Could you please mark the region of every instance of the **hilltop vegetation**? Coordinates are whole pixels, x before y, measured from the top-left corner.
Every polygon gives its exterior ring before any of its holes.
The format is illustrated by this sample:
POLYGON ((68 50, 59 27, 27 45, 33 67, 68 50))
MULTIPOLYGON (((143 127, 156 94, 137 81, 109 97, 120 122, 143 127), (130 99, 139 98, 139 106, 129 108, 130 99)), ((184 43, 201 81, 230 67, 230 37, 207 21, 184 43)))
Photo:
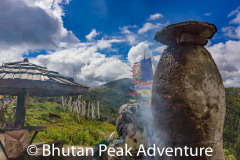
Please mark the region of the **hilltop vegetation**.
POLYGON ((110 134, 115 131, 115 126, 107 122, 102 122, 90 119, 83 117, 79 122, 75 115, 71 114, 68 112, 63 110, 61 104, 55 103, 52 98, 43 98, 31 97, 27 105, 25 126, 43 126, 47 128, 43 131, 39 132, 34 142, 48 142, 56 140, 64 140, 64 144, 75 145, 93 146, 102 140, 107 139, 110 134))
POLYGON ((223 135, 224 143, 224 147, 226 150, 225 154, 226 152, 228 155, 232 155, 235 156, 236 159, 240 159, 240 89, 238 88, 226 88, 226 112, 224 128, 223 135))
MULTIPOLYGON (((97 121, 89 119, 83 117, 79 123, 76 117, 62 110, 61 99, 57 99, 57 103, 54 103, 54 98, 33 98, 30 103, 27 110, 26 125, 36 125, 45 126, 48 128, 44 132, 40 132, 36 140, 39 141, 48 141, 58 139, 65 140, 65 144, 86 145, 92 145, 104 139, 107 139, 111 132, 115 131, 115 126, 119 115, 118 110, 121 105, 129 102, 130 96, 127 94, 130 92, 131 80, 129 79, 123 79, 114 81, 97 88, 91 89, 87 95, 81 97, 88 102, 100 102, 101 120, 97 121), (48 113, 52 113, 61 117, 59 118, 51 118, 48 113)), ((226 88, 226 113, 223 134, 225 156, 226 160, 236 160, 240 159, 240 88, 226 88)))
POLYGON ((92 146, 104 139, 108 139, 109 135, 116 130, 115 125, 119 116, 118 111, 119 107, 123 104, 128 103, 130 97, 127 92, 130 92, 131 79, 124 79, 111 82, 97 88, 90 89, 87 95, 81 97, 88 102, 96 103, 98 101, 100 102, 100 106, 101 120, 92 120, 91 118, 83 117, 80 122, 78 120, 75 115, 70 114, 68 111, 64 111, 61 104, 61 98, 52 98, 30 97, 28 101, 26 106, 27 110, 26 115, 26 125, 33 126, 42 126, 47 127, 47 129, 39 133, 34 142, 47 142, 55 140, 64 140, 64 144, 77 145, 81 145, 92 146))
POLYGON ((128 94, 128 93, 133 91, 130 88, 131 84, 131 80, 126 78, 118 80, 114 81, 113 81, 106 84, 97 88, 91 89, 89 91, 87 95, 83 95, 82 98, 88 102, 94 102, 99 101, 100 105, 101 119, 102 121, 106 121, 115 125, 119 116, 118 111, 119 108, 124 104, 129 103, 129 99, 131 98, 128 94))
MULTIPOLYGON (((236 159, 240 159, 240 89, 238 88, 226 88, 226 112, 224 128, 223 132, 224 146, 225 151, 226 159, 232 160, 236 159)), ((108 83, 101 87, 90 91, 88 95, 85 96, 89 98, 89 99, 93 98, 99 100, 101 104, 106 106, 106 110, 103 108, 106 111, 103 111, 105 116, 111 115, 108 117, 112 117, 112 115, 116 113, 118 109, 122 104, 130 102, 129 101, 129 99, 128 92, 131 92, 130 88, 131 84, 131 80, 129 79, 121 79, 123 80, 119 80, 108 83), (111 108, 111 112, 108 111, 109 108, 111 108)), ((104 120, 106 120, 110 122, 114 122, 115 120, 111 118, 104 118, 104 120)))

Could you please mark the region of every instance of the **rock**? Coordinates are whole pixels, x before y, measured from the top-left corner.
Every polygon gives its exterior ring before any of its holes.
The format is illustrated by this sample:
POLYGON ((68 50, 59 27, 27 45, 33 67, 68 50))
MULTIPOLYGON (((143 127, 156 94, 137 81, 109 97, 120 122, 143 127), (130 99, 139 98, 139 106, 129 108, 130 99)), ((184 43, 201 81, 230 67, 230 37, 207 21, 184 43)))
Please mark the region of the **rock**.
POLYGON ((225 91, 221 76, 211 54, 202 46, 207 43, 207 39, 212 37, 216 31, 216 27, 211 24, 203 22, 198 22, 190 21, 169 26, 156 33, 155 40, 159 41, 170 46, 163 53, 157 67, 154 77, 152 95, 152 112, 156 121, 154 122, 155 132, 160 139, 155 143, 167 147, 182 147, 186 146, 195 148, 196 147, 209 147, 213 148, 213 156, 209 157, 205 155, 197 157, 166 157, 158 158, 156 159, 193 160, 224 160, 222 134, 225 112, 225 91), (182 36, 182 39, 177 39, 182 36))
POLYGON ((166 45, 171 46, 177 44, 198 44, 202 46, 206 45, 208 41, 206 40, 211 38, 217 30, 215 26, 211 24, 206 22, 192 21, 186 21, 188 22, 184 22, 176 24, 170 25, 161 30, 157 32, 154 38, 155 40, 160 42, 166 45))

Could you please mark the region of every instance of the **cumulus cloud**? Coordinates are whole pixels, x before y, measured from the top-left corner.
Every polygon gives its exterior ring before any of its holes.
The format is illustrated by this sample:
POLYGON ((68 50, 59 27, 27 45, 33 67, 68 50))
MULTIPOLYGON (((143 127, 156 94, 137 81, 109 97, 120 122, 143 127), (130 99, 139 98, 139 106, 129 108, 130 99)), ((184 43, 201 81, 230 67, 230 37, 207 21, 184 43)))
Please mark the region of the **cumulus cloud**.
POLYGON ((128 44, 130 45, 134 45, 138 43, 138 38, 136 34, 132 31, 130 30, 133 29, 137 28, 137 25, 126 25, 128 26, 120 27, 119 28, 119 29, 121 32, 125 37, 126 42, 130 43, 128 44))
POLYGON ((90 86, 97 86, 113 80, 129 77, 130 74, 128 70, 129 68, 126 64, 122 62, 118 59, 113 57, 107 58, 104 54, 99 53, 96 45, 88 45, 90 46, 85 46, 74 48, 66 49, 59 51, 46 55, 40 55, 35 58, 31 59, 32 62, 43 65, 47 65, 48 69, 60 72, 62 74, 66 75, 71 76, 74 71, 74 67, 76 70, 76 74, 77 80, 90 86))
POLYGON ((1 0, 0 10, 5 12, 1 12, 0 17, 1 24, 0 25, 0 42, 12 45, 24 44, 25 43, 33 45, 54 47, 56 44, 57 37, 60 33, 60 26, 59 21, 55 18, 48 15, 45 10, 44 10, 39 7, 35 7, 35 8, 27 6, 23 1, 1 0))
POLYGON ((30 62, 46 66, 51 70, 57 71, 65 75, 72 76, 73 68, 76 68, 77 80, 91 86, 95 86, 114 80, 121 78, 129 77, 129 72, 127 64, 122 62, 116 57, 107 57, 99 52, 100 51, 106 49, 112 50, 112 44, 123 42, 123 40, 114 38, 103 39, 93 42, 91 41, 95 36, 99 34, 94 28, 89 35, 85 37, 90 41, 84 42, 80 42, 78 38, 70 31, 64 28, 62 18, 64 15, 62 5, 69 3, 69 0, 21 0, 17 1, 11 0, 2 0, 0 8, 0 20, 0 47, 1 61, 7 62, 12 61, 18 61, 22 60, 24 54, 29 54, 29 51, 47 50, 48 54, 46 55, 41 55, 30 59, 30 62))
POLYGON ((158 30, 165 26, 169 24, 168 20, 167 22, 162 24, 163 23, 151 23, 147 22, 141 27, 143 28, 138 28, 138 26, 136 25, 129 25, 121 27, 119 27, 119 29, 123 36, 125 41, 129 43, 128 44, 132 46, 132 45, 136 45, 139 41, 143 40, 143 38, 141 34, 145 33, 151 30, 158 30))
POLYGON ((94 38, 100 34, 100 32, 97 32, 96 29, 92 29, 92 30, 89 34, 85 36, 88 41, 90 41, 94 38))
POLYGON ((238 9, 232 11, 228 16, 228 17, 232 17, 234 18, 230 21, 230 25, 222 28, 222 31, 226 37, 231 38, 236 40, 229 40, 224 43, 223 42, 215 44, 206 48, 212 53, 212 55, 219 69, 226 87, 240 87, 240 58, 239 54, 240 46, 240 28, 239 23, 240 25, 240 18, 239 20, 240 14, 240 7, 236 8, 238 9))
MULTIPOLYGON (((51 1, 43 0, 17 0, 19 1, 11 0, 1 0, 0 10, 1 14, 0 15, 0 44, 1 48, 0 52, 3 52, 9 55, 6 57, 2 55, 1 60, 6 60, 10 59, 9 57, 19 57, 23 54, 33 50, 44 49, 49 50, 56 49, 60 43, 78 43, 79 41, 72 32, 67 30, 63 27, 63 23, 61 17, 63 15, 62 10, 59 4, 62 0, 51 1), (50 6, 46 7, 48 2, 50 6)), ((13 60, 17 58, 13 58, 13 60)))
POLYGON ((130 34, 134 32, 130 31, 130 29, 135 28, 138 26, 136 25, 126 25, 128 26, 120 27, 119 28, 121 32, 121 33, 126 34, 130 34))
POLYGON ((233 19, 232 19, 231 23, 240 24, 240 7, 238 7, 238 8, 232 11, 230 11, 232 12, 228 14, 228 17, 235 16, 237 16, 233 19))
POLYGON ((17 61, 21 60, 23 55, 33 51, 40 50, 44 49, 49 50, 57 49, 59 44, 62 43, 68 44, 71 43, 78 43, 79 41, 72 32, 67 30, 63 27, 63 23, 61 17, 63 14, 62 10, 59 4, 63 0, 57 0, 53 1, 49 0, 17 0, 19 1, 11 0, 1 0, 0 11, 1 12, 0 17, 0 55, 1 53, 0 61, 8 62, 11 61, 17 61), (46 7, 48 2, 50 6, 46 7))
POLYGON ((158 47, 153 50, 153 52, 163 53, 163 51, 168 47, 165 45, 158 47))
POLYGON ((149 44, 145 42, 141 42, 139 43, 135 46, 134 46, 129 50, 128 55, 128 60, 131 65, 132 65, 136 62, 138 62, 144 58, 144 54, 146 58, 147 58, 151 57, 152 53, 152 52, 149 48, 149 44))
POLYGON ((108 40, 100 39, 102 40, 98 40, 96 46, 97 44, 97 47, 101 50, 108 48, 111 48, 113 42, 114 43, 119 43, 124 41, 122 40, 116 39, 112 39, 108 40))
POLYGON ((62 21, 62 16, 66 15, 65 14, 63 9, 63 5, 65 5, 69 4, 70 0, 21 0, 24 1, 28 6, 33 7, 39 7, 43 9, 50 15, 56 17, 61 21, 62 21))
POLYGON ((35 58, 31 58, 31 62, 41 65, 47 66, 48 69, 56 71, 64 75, 73 76, 74 69, 75 67, 76 75, 77 79, 76 80, 86 84, 93 87, 101 85, 107 82, 122 78, 128 78, 130 74, 128 65, 120 60, 116 57, 107 57, 99 52, 104 49, 111 49, 113 43, 120 43, 124 41, 115 39, 104 40, 106 39, 102 39, 95 42, 87 43, 89 42, 83 43, 79 43, 70 47, 56 51, 50 53, 46 55, 40 55, 35 58))
POLYGON ((210 12, 208 13, 204 13, 204 16, 211 16, 213 14, 210 12))
POLYGON ((129 44, 130 45, 134 45, 138 42, 137 37, 138 36, 134 34, 130 34, 126 36, 126 39, 129 44))
POLYGON ((151 16, 147 19, 150 20, 156 20, 164 17, 162 14, 158 13, 150 15, 151 16))
POLYGON ((143 27, 138 30, 138 34, 142 34, 151 30, 155 29, 159 29, 169 24, 169 22, 164 23, 166 24, 157 23, 155 24, 147 22, 147 23, 144 24, 143 27))
POLYGON ((212 46, 206 48, 209 50, 213 57, 219 69, 223 79, 225 87, 240 87, 240 63, 239 49, 240 51, 240 41, 234 41, 230 40, 225 43, 219 43, 212 46))
POLYGON ((227 26, 225 27, 224 27, 221 29, 224 34, 225 37, 227 37, 231 38, 236 39, 240 38, 240 34, 239 36, 238 33, 236 29, 236 27, 232 26, 227 26))
POLYGON ((238 7, 238 8, 234 10, 229 14, 228 13, 228 17, 234 17, 230 22, 231 25, 229 26, 224 27, 223 26, 222 31, 226 37, 237 39, 240 39, 240 7, 238 7))
POLYGON ((14 61, 18 61, 22 60, 22 56, 24 52, 25 53, 29 48, 29 47, 25 45, 17 46, 11 46, 3 44, 0 44, 0 63, 5 62, 5 63, 7 62, 14 61))
POLYGON ((141 42, 139 43, 135 46, 134 46, 129 50, 127 59, 131 66, 136 62, 138 62, 143 59, 144 59, 144 55, 145 57, 146 58, 150 58, 151 56, 152 60, 153 74, 155 71, 160 58, 160 55, 152 56, 152 50, 148 47, 152 44, 150 44, 147 42, 141 42))

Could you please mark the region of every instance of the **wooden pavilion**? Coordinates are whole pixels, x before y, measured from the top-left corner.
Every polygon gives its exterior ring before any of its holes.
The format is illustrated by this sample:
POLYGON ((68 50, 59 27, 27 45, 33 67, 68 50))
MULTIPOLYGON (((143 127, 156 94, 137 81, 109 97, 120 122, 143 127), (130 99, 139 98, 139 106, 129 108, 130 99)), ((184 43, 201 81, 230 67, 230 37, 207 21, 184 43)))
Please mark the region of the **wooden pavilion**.
POLYGON ((80 83, 74 81, 74 79, 70 77, 61 75, 57 72, 51 71, 44 67, 30 63, 26 57, 23 61, 17 62, 7 63, 0 67, 0 94, 18 96, 17 103, 17 107, 15 121, 15 126, 19 128, 24 127, 25 117, 25 97, 27 93, 34 96, 45 96, 49 97, 66 96, 79 95, 87 93, 89 87, 80 83))

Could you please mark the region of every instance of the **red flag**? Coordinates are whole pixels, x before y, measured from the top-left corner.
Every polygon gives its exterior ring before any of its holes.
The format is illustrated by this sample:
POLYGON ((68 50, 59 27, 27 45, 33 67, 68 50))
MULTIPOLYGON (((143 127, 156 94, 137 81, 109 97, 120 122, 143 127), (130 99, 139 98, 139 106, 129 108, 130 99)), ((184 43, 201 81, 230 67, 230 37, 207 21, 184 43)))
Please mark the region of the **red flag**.
POLYGON ((136 94, 132 93, 129 92, 130 97, 131 96, 136 96, 134 95, 136 94))

